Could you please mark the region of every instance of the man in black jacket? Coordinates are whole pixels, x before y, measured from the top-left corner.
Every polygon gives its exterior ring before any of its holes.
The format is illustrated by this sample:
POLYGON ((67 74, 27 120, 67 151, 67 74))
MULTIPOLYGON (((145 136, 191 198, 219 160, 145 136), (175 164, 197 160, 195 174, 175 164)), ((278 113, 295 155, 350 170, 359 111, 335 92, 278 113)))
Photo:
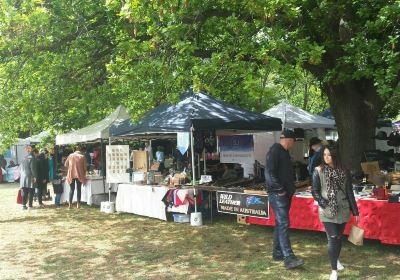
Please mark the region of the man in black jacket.
POLYGON ((40 208, 45 206, 42 202, 42 196, 46 194, 47 190, 47 184, 49 180, 49 172, 47 154, 47 150, 43 149, 41 149, 36 161, 37 161, 37 195, 40 208))
POLYGON ((286 268, 291 269, 303 265, 304 261, 294 255, 289 238, 289 213, 292 197, 295 192, 294 177, 294 172, 290 156, 288 150, 294 145, 295 139, 295 135, 292 130, 284 129, 281 134, 279 143, 272 145, 266 157, 266 168, 265 175, 269 202, 273 210, 275 217, 275 226, 273 236, 273 259, 276 261, 284 261, 286 268))

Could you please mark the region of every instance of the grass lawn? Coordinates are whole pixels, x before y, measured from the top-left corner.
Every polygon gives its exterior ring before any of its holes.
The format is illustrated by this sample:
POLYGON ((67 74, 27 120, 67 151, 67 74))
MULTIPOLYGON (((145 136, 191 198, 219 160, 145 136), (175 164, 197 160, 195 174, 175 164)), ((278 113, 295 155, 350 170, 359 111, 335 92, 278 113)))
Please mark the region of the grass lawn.
MULTIPOLYGON (((22 211, 20 205, 16 205, 17 184, 0 184, 0 279, 169 279, 328 279, 330 271, 327 254, 325 233, 305 231, 291 231, 291 240, 295 253, 305 259, 306 264, 303 268, 287 271, 281 262, 272 262, 271 253, 272 228, 253 225, 248 226, 237 224, 235 215, 220 215, 211 226, 206 220, 203 227, 192 227, 188 224, 180 224, 142 217, 130 214, 105 214, 100 212, 99 208, 84 206, 79 210, 75 208, 68 210, 65 206, 60 209, 56 209, 50 205, 44 209, 35 208, 28 211, 22 211)), ((347 268, 340 275, 341 279, 400 279, 400 246, 382 245, 378 241, 366 240, 364 246, 358 248, 346 241, 343 246, 341 261, 347 268)))

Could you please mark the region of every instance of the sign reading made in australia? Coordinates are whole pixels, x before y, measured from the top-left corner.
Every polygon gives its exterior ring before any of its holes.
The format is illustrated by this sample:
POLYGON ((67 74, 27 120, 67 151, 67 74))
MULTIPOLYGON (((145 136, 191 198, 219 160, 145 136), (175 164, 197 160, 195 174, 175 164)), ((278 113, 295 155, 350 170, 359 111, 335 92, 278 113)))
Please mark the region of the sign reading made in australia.
POLYGON ((248 216, 264 218, 269 218, 269 210, 268 195, 259 195, 233 192, 217 191, 217 206, 218 212, 233 214, 238 214, 248 216))

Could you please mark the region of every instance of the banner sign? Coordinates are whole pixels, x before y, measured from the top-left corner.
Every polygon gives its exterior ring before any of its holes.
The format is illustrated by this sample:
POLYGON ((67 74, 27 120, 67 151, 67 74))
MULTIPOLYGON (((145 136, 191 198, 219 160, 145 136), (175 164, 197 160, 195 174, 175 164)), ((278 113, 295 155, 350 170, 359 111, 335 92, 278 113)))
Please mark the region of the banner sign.
POLYGON ((218 136, 220 153, 220 163, 231 163, 254 164, 254 143, 252 135, 230 135, 228 136, 218 136))
POLYGON ((216 191, 217 199, 217 206, 218 212, 226 213, 231 214, 236 214, 254 217, 265 218, 269 218, 269 207, 268 196, 264 195, 232 192, 220 191, 216 191))
POLYGON ((106 145, 106 183, 124 183, 129 182, 129 175, 126 171, 129 167, 129 145, 106 145))

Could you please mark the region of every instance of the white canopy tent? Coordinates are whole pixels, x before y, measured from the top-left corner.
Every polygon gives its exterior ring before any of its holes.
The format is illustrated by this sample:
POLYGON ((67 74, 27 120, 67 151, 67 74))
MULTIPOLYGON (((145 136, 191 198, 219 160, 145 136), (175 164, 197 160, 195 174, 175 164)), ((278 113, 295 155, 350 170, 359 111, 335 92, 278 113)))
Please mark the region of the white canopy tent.
POLYGON ((272 117, 276 117, 281 119, 283 124, 282 126, 286 128, 295 128, 310 129, 327 128, 331 129, 335 128, 335 121, 321 116, 315 115, 311 113, 289 104, 285 100, 277 105, 262 113, 272 117))
POLYGON ((335 129, 335 121, 331 119, 316 115, 289 104, 285 101, 284 101, 264 112, 263 114, 282 119, 282 128, 288 128, 293 129, 298 128, 306 130, 314 130, 305 133, 305 141, 296 142, 294 147, 290 152, 293 158, 298 161, 302 161, 304 157, 305 153, 308 153, 308 141, 312 136, 316 136, 321 139, 326 139, 326 129, 335 129))
POLYGON ((119 105, 114 112, 102 120, 98 122, 78 130, 56 136, 56 145, 62 145, 78 143, 90 142, 97 141, 103 139, 108 139, 110 135, 109 133, 109 129, 113 124, 117 124, 125 120, 130 118, 130 117, 125 107, 121 105, 119 105))
POLYGON ((24 139, 26 141, 30 143, 31 144, 36 144, 41 142, 43 138, 50 136, 50 133, 47 131, 43 131, 36 135, 34 135, 24 139))

